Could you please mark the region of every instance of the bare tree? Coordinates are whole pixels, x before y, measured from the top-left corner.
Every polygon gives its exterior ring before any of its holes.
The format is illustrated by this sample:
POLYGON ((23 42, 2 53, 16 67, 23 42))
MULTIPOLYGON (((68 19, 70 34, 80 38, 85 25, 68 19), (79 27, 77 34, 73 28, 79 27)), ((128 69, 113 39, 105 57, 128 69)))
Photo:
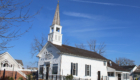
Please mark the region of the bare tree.
POLYGON ((126 66, 135 65, 135 61, 131 60, 127 58, 118 58, 117 60, 117 57, 115 63, 119 65, 120 66, 126 66))
POLYGON ((27 64, 26 67, 28 69, 32 69, 33 67, 37 67, 38 65, 38 61, 33 61, 35 62, 29 62, 28 66, 27 64))
POLYGON ((28 31, 31 27, 31 26, 26 29, 27 30, 21 31, 20 28, 21 30, 20 24, 24 22, 28 22, 26 23, 30 22, 30 19, 34 17, 39 11, 38 11, 34 14, 30 15, 29 13, 30 9, 28 8, 27 8, 31 3, 32 1, 25 5, 25 0, 0 0, 0 51, 2 51, 6 49, 11 47, 12 46, 7 46, 8 42, 10 42, 12 39, 17 38, 23 35, 24 33, 28 32, 28 31))
POLYGON ((83 49, 86 49, 86 46, 82 43, 80 44, 75 44, 75 47, 83 49))
POLYGON ((85 46, 82 42, 82 44, 76 44, 74 45, 78 48, 89 50, 97 53, 101 55, 103 55, 105 52, 105 48, 106 46, 104 42, 99 44, 99 46, 96 42, 96 40, 91 40, 87 41, 87 43, 85 46))
POLYGON ((37 53, 39 53, 46 43, 47 41, 47 37, 46 36, 42 34, 41 39, 35 37, 33 41, 33 43, 31 43, 31 53, 32 57, 37 53))
POLYGON ((65 45, 69 45, 70 44, 69 39, 65 39, 63 43, 65 45))
MULTIPOLYGON (((33 42, 31 44, 31 51, 30 52, 32 57, 36 54, 40 52, 43 47, 44 47, 48 40, 46 36, 47 35, 41 34, 43 35, 39 38, 34 37, 33 42)), ((64 40, 64 45, 69 45, 69 40, 67 39, 64 40)))

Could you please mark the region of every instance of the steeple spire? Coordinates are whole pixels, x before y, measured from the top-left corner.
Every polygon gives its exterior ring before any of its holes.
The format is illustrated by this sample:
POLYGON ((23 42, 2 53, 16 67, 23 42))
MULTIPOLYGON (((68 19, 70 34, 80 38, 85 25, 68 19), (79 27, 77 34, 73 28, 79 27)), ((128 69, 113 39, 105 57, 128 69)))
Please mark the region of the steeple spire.
POLYGON ((52 25, 57 24, 55 25, 60 25, 60 21, 59 10, 59 0, 58 2, 55 13, 52 25))
POLYGON ((62 44, 62 25, 61 27, 60 22, 59 9, 59 0, 58 2, 55 13, 52 25, 50 27, 50 32, 48 36, 48 41, 52 42, 54 44, 61 46, 62 44))

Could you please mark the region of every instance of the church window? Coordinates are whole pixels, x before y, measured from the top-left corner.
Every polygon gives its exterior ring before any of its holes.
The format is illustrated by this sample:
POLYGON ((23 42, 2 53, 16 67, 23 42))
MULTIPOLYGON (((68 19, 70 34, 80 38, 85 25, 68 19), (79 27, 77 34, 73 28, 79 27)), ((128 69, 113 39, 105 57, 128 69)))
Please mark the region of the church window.
POLYGON ((60 32, 60 28, 56 28, 56 31, 59 32, 60 32))
POLYGON ((106 66, 106 61, 102 62, 104 63, 104 66, 106 66))
POLYGON ((78 75, 78 63, 71 63, 71 75, 78 75))
POLYGON ((42 74, 43 74, 43 65, 40 65, 39 73, 42 74))
POLYGON ((58 64, 53 64, 52 74, 57 74, 58 72, 58 64))
POLYGON ((91 76, 91 65, 85 65, 85 76, 91 76))

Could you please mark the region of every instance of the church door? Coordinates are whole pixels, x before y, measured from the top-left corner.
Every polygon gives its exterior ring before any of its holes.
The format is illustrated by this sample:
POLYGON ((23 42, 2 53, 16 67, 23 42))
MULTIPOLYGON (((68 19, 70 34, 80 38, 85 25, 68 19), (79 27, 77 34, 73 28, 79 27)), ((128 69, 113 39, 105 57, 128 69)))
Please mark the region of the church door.
POLYGON ((98 71, 98 80, 100 80, 100 71, 98 71))
POLYGON ((48 65, 50 64, 46 65, 46 80, 48 80, 49 76, 49 69, 50 65, 48 65))

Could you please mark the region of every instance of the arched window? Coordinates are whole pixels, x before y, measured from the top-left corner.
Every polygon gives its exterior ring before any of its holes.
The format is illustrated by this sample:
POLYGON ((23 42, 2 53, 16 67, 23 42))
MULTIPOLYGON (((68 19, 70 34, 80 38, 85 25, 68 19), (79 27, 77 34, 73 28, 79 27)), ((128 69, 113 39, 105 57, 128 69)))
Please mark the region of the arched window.
POLYGON ((12 63, 11 66, 12 68, 12 63))
POLYGON ((8 67, 8 63, 4 63, 3 67, 8 67))

